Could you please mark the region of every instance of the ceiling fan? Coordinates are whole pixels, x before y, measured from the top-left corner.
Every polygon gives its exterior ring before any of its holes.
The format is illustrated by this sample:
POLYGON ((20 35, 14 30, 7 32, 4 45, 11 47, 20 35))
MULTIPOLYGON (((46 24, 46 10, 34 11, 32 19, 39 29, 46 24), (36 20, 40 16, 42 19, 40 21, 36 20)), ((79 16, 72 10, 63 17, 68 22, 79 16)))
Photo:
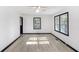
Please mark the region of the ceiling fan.
POLYGON ((36 13, 39 13, 40 11, 44 11, 48 8, 45 6, 29 6, 33 8, 34 8, 36 13))
POLYGON ((38 7, 43 8, 47 8, 47 6, 28 6, 34 8, 40 8, 38 7))

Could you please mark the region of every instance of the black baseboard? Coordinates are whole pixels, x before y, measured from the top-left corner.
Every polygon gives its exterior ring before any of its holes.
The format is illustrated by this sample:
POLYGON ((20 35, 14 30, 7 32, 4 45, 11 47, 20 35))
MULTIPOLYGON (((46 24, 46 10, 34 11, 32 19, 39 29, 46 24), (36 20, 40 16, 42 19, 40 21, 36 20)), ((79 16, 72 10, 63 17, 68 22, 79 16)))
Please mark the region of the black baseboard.
POLYGON ((57 38, 57 40, 59 40, 63 43, 74 51, 77 52, 79 52, 79 51, 78 51, 65 42, 53 34, 52 33, 50 34, 57 38))
MULTIPOLYGON (((59 40, 63 43, 74 51, 77 52, 79 52, 79 51, 78 51, 72 47, 68 44, 63 41, 59 38, 51 33, 22 33, 25 34, 50 34, 57 38, 57 40, 59 40)), ((1 51, 0 52, 3 52, 9 47, 22 36, 20 34, 20 36, 7 46, 1 51)))
POLYGON ((0 52, 3 52, 14 43, 16 42, 14 41, 16 41, 22 36, 20 35, 19 37, 12 42, 2 50, 0 52))
POLYGON ((22 33, 25 34, 52 34, 50 33, 22 33))

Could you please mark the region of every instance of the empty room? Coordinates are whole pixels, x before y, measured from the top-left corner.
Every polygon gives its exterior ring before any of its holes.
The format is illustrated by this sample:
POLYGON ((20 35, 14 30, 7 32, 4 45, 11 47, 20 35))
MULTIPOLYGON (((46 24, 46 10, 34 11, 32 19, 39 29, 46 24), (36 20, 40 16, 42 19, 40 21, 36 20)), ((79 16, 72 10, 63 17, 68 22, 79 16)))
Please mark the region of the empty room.
POLYGON ((79 50, 79 35, 78 37, 79 33, 79 6, 0 6, 0 51, 3 52, 78 52, 79 50))

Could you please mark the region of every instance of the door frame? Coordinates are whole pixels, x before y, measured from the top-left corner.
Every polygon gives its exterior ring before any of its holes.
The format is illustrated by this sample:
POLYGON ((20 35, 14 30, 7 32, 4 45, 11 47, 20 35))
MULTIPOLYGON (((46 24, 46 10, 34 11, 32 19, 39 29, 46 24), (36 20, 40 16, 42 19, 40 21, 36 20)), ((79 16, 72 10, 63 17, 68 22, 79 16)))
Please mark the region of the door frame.
POLYGON ((24 17, 20 16, 20 35, 23 34, 23 18, 24 17))

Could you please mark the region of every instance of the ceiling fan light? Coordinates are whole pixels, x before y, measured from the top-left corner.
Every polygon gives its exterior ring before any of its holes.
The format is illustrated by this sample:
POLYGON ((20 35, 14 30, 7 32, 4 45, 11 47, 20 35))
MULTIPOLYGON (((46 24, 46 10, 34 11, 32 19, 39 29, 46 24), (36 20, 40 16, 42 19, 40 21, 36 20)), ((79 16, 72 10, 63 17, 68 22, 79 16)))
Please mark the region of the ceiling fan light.
POLYGON ((39 13, 39 10, 37 8, 36 13, 39 13))
POLYGON ((40 5, 38 8, 40 9, 40 5))

